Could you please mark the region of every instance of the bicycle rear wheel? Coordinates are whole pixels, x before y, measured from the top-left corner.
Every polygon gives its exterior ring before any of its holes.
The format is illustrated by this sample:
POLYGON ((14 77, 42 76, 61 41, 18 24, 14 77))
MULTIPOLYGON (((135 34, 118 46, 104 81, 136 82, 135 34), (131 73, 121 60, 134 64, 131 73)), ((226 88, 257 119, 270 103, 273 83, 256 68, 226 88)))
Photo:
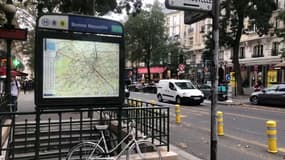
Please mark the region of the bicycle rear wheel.
POLYGON ((90 142, 82 142, 73 147, 69 152, 67 156, 66 160, 90 160, 88 159, 96 160, 96 158, 101 158, 105 156, 104 151, 100 145, 96 143, 90 142))
POLYGON ((139 141, 136 142, 138 143, 133 143, 129 149, 126 156, 127 156, 127 160, 150 160, 148 159, 162 160, 160 151, 154 144, 149 141, 143 140, 139 141))

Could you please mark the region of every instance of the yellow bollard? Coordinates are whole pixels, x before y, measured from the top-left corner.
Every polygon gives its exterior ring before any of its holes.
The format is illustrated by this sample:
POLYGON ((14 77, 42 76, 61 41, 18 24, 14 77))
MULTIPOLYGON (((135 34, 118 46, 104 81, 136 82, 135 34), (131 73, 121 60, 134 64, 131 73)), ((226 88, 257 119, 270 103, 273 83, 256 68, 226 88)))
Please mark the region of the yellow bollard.
POLYGON ((224 136, 224 131, 223 116, 223 112, 219 111, 217 113, 217 124, 218 124, 217 128, 218 136, 224 136))
POLYGON ((181 116, 180 105, 175 105, 176 121, 176 124, 181 124, 181 116))
POLYGON ((132 104, 132 100, 130 99, 128 99, 128 102, 129 108, 132 104))
POLYGON ((136 107, 137 101, 138 100, 134 99, 133 98, 132 107, 136 107))
POLYGON ((268 149, 267 151, 271 153, 276 153, 278 152, 277 143, 277 131, 276 127, 277 127, 276 121, 270 120, 266 121, 266 123, 267 131, 266 131, 268 138, 268 149))
POLYGON ((142 107, 142 100, 140 99, 138 99, 137 107, 142 107))
POLYGON ((155 106, 156 102, 155 100, 151 100, 150 102, 153 108, 155 106))
MULTIPOLYGON (((151 100, 150 102, 152 107, 155 107, 156 103, 156 101, 155 100, 151 100)), ((153 109, 154 113, 158 113, 158 109, 154 109, 154 111, 153 109)))

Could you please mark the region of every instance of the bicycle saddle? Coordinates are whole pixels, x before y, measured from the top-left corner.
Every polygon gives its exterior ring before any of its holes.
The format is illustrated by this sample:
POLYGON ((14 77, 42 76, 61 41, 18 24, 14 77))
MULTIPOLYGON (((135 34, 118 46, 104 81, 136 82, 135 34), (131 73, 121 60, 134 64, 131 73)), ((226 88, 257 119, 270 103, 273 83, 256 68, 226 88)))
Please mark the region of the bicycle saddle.
POLYGON ((95 125, 95 128, 98 130, 106 130, 108 127, 108 125, 95 125))

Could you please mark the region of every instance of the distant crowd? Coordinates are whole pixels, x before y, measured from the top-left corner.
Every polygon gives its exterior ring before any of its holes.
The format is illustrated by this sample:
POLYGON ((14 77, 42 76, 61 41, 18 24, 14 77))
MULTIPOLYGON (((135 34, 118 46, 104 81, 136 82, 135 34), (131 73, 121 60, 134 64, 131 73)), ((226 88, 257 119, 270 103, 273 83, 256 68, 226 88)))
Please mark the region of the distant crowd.
POLYGON ((32 80, 25 79, 21 81, 20 82, 21 86, 21 90, 25 91, 24 92, 24 94, 28 91, 30 91, 34 89, 34 81, 32 80))

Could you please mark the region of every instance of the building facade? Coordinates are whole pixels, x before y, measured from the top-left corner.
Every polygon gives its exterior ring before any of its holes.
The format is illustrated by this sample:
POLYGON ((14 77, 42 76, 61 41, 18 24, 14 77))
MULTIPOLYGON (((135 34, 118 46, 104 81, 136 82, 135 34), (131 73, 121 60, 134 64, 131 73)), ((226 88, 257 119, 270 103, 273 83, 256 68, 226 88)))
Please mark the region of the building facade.
MULTIPOLYGON (((241 67, 241 73, 243 81, 243 87, 250 88, 258 81, 262 82, 263 86, 267 87, 275 83, 284 83, 284 69, 273 67, 277 64, 281 63, 281 50, 285 48, 284 42, 282 38, 276 36, 273 32, 276 28, 283 28, 284 26, 282 21, 278 20, 277 16, 280 11, 284 9, 284 0, 276 0, 278 9, 274 11, 270 22, 273 26, 270 34, 262 36, 261 37, 256 34, 254 25, 249 26, 249 20, 245 19, 244 27, 244 33, 241 38, 240 43, 239 60, 241 67)), ((172 11, 165 12, 166 20, 166 26, 168 29, 168 34, 170 38, 174 37, 178 37, 179 45, 185 52, 185 56, 184 56, 186 68, 186 73, 188 74, 188 78, 198 82, 202 82, 204 83, 210 80, 209 66, 207 62, 203 62, 202 55, 205 48, 205 44, 206 36, 212 27, 212 19, 205 19, 190 25, 184 25, 184 11, 172 11)), ((221 48, 219 55, 219 67, 223 70, 224 74, 230 74, 230 72, 234 72, 232 61, 232 55, 233 53, 232 48, 221 48)))

